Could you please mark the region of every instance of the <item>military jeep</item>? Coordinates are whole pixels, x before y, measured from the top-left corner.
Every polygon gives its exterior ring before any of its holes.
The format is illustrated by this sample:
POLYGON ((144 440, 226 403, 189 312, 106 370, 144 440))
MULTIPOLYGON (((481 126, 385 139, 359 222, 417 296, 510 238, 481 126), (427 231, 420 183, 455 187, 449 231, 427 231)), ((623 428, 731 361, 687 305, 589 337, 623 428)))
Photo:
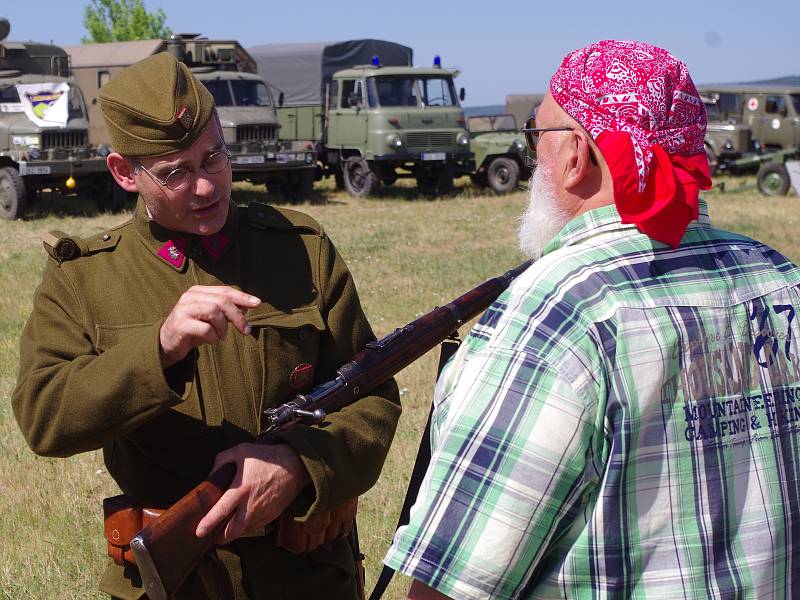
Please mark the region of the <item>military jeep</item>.
POLYGON ((521 176, 528 177, 530 172, 528 165, 526 145, 524 139, 517 126, 514 116, 510 114, 473 116, 468 118, 468 127, 470 135, 470 145, 475 155, 475 169, 468 173, 473 183, 480 187, 488 187, 500 194, 514 191, 517 187, 521 176))

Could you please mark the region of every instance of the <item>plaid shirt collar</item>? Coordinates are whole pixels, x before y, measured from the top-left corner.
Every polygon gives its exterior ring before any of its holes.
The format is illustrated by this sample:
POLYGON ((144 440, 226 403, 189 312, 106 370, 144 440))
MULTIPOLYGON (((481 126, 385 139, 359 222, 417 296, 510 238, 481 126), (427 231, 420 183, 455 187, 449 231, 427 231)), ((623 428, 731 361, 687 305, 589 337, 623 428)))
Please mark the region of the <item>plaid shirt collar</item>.
MULTIPOLYGON (((585 212, 570 220, 550 242, 544 248, 543 255, 546 255, 560 248, 579 244, 597 235, 609 235, 617 237, 622 237, 633 234, 642 235, 633 224, 623 224, 615 205, 611 204, 585 212)), ((702 197, 699 201, 699 218, 689 224, 687 232, 694 228, 711 226, 707 203, 702 197)), ((656 241, 651 241, 654 246, 667 246, 656 241)))

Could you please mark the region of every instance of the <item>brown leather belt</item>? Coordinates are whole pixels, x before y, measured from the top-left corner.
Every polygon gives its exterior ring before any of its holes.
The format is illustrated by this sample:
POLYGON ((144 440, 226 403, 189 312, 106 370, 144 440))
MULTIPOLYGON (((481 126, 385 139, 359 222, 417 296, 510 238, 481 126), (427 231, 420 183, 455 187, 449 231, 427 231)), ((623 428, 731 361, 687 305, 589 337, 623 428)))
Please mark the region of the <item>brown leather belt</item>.
MULTIPOLYGON (((296 554, 303 554, 311 551, 327 542, 347 536, 352 532, 357 510, 357 497, 326 512, 316 515, 303 522, 299 522, 290 517, 283 515, 277 521, 255 535, 260 536, 269 533, 277 527, 276 545, 296 554)), ((136 564, 135 558, 130 546, 131 539, 144 527, 160 516, 166 509, 162 507, 145 507, 128 496, 123 494, 103 499, 104 521, 104 534, 108 544, 108 554, 117 565, 136 564)))

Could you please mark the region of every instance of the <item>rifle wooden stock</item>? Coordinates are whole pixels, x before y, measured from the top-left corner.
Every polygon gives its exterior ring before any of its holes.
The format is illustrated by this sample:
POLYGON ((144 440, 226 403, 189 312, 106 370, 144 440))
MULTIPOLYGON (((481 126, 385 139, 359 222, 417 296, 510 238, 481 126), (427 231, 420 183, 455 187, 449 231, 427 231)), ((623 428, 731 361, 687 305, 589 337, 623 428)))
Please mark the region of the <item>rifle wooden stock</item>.
MULTIPOLYGON (((335 378, 320 385, 307 394, 299 395, 289 402, 264 412, 267 424, 258 441, 266 442, 271 434, 302 422, 319 422, 327 413, 337 411, 365 396, 454 333, 460 326, 483 312, 532 261, 528 261, 498 277, 489 280, 460 296, 445 306, 439 307, 379 340, 370 342, 347 363, 340 368, 335 378)), ((235 476, 235 465, 229 462, 138 533, 131 543, 146 592, 152 600, 166 600, 171 599, 205 553, 209 551, 227 520, 202 539, 195 536, 196 526, 227 489, 235 476)))

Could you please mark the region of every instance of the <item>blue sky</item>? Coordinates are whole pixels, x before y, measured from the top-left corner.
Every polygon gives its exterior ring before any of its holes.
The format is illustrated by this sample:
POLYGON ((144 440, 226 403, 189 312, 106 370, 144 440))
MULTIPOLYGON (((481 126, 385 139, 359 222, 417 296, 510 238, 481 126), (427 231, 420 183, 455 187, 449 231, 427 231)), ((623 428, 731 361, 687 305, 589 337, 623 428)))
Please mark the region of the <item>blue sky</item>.
MULTIPOLYGON (((506 94, 544 91, 550 76, 567 52, 602 38, 639 39, 664 47, 687 63, 696 83, 733 82, 800 74, 799 0, 725 2, 672 0, 668 2, 553 1, 546 3, 513 1, 499 2, 454 2, 427 0, 337 2, 317 0, 284 0, 276 3, 253 0, 180 1, 176 0, 144 0, 148 10, 163 9, 174 32, 198 32, 209 37, 238 39, 245 47, 266 43, 378 38, 403 43, 414 48, 415 65, 429 66, 435 53, 442 56, 444 65, 462 71, 456 85, 467 88, 466 106, 503 104, 506 94)), ((36 40, 64 45, 77 44, 85 33, 81 18, 88 0, 2 0, 0 14, 11 21, 11 40, 36 40)))

